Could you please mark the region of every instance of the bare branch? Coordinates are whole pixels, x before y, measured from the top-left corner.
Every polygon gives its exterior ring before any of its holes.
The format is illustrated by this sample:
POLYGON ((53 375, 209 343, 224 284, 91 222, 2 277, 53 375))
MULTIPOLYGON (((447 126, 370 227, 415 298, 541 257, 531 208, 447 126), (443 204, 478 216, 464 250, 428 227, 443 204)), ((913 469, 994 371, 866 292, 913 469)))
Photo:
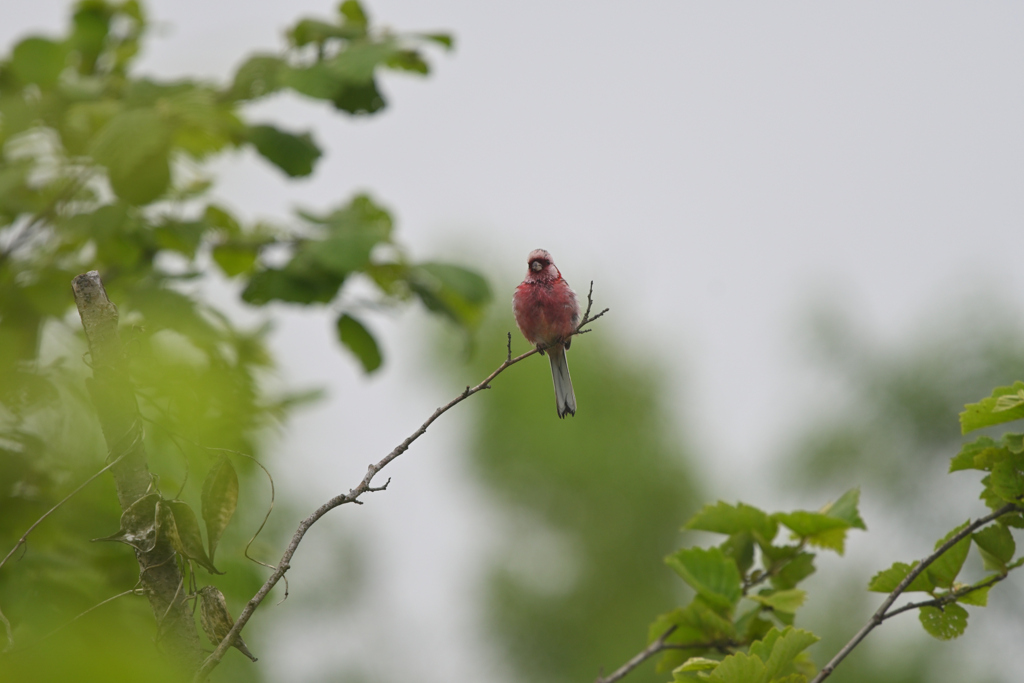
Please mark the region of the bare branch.
POLYGON ((606 677, 600 676, 596 679, 595 683, 613 683, 623 678, 645 661, 656 654, 665 649, 665 641, 678 627, 678 625, 672 625, 657 639, 615 671, 606 677))
MULTIPOLYGON (((238 633, 242 630, 254 611, 264 600, 273 588, 289 569, 291 559, 309 528, 330 511, 346 503, 362 504, 358 499, 365 493, 385 490, 387 486, 375 487, 371 485, 374 478, 383 468, 400 456, 443 414, 466 399, 490 387, 490 383, 506 369, 547 348, 546 346, 539 346, 515 357, 511 357, 511 332, 508 336, 508 352, 504 361, 476 386, 468 386, 449 402, 438 408, 409 436, 378 462, 370 464, 362 480, 347 493, 336 496, 322 505, 301 522, 284 552, 275 570, 243 609, 229 632, 196 672, 193 682, 202 683, 222 658, 238 633)), ((602 316, 607 312, 607 308, 591 318, 593 282, 590 289, 587 311, 582 320, 570 337, 581 334, 583 326, 602 316)))
POLYGON ((967 537, 976 530, 1001 516, 1018 510, 1017 505, 1011 503, 1000 508, 990 514, 971 523, 944 543, 931 554, 918 563, 886 598, 871 618, 816 676, 810 683, 820 683, 826 679, 849 653, 875 628, 888 618, 900 612, 907 611, 910 607, 902 608, 890 614, 889 610, 895 601, 923 571, 957 543, 967 537))

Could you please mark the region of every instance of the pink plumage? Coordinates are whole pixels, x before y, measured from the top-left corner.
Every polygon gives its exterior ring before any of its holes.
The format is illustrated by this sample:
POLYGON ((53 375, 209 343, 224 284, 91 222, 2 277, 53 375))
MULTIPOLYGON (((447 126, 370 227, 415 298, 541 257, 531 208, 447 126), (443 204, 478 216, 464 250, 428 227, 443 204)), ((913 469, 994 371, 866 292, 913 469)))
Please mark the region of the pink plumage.
POLYGON ((517 325, 526 339, 537 347, 551 345, 541 353, 547 353, 550 362, 556 398, 556 407, 560 418, 576 412, 576 401, 567 365, 566 352, 571 343, 571 335, 579 321, 580 309, 575 293, 563 278, 548 252, 538 248, 529 254, 527 275, 523 282, 518 286, 513 297, 513 309, 517 325))

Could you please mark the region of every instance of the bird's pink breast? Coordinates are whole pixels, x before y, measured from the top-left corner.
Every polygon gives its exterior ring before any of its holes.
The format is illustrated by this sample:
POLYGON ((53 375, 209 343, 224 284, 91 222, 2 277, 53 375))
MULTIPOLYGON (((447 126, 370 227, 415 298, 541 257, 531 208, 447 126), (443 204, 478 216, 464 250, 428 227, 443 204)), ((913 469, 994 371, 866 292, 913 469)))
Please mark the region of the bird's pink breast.
POLYGON ((517 288, 513 300, 514 313, 518 327, 531 344, 549 344, 566 337, 574 330, 579 314, 578 305, 574 294, 564 281, 560 279, 553 283, 523 283, 517 288))

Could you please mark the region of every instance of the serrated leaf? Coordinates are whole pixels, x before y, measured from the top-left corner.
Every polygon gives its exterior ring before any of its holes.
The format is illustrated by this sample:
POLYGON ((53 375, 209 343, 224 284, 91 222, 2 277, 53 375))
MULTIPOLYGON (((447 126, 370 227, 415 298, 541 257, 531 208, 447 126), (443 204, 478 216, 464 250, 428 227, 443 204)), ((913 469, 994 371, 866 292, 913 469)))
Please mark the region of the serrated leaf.
POLYGON ((844 530, 850 527, 850 523, 845 520, 819 512, 803 511, 796 511, 789 513, 775 513, 772 517, 790 529, 797 537, 805 538, 838 529, 844 530))
POLYGON ((787 627, 782 630, 773 629, 761 640, 752 644, 749 649, 750 654, 756 656, 765 662, 765 671, 762 679, 765 683, 784 673, 785 669, 790 666, 798 655, 820 639, 809 631, 787 627))
POLYGON ((158 493, 150 493, 140 498, 123 512, 120 518, 120 529, 116 534, 102 538, 92 539, 96 541, 117 541, 130 545, 144 553, 152 551, 157 541, 157 504, 161 499, 158 493))
POLYGON ((703 672, 712 671, 717 668, 720 663, 718 660, 714 660, 701 657, 691 657, 680 666, 673 670, 673 674, 691 672, 703 672))
POLYGON ((998 444, 992 439, 988 437, 981 437, 973 442, 963 445, 959 453, 951 459, 949 472, 971 469, 985 469, 978 466, 976 462, 976 457, 984 451, 991 448, 997 448, 998 444))
POLYGON ((787 563, 771 577, 771 582, 776 588, 781 589, 794 588, 801 581, 814 573, 815 569, 814 564, 814 559, 815 555, 812 553, 802 552, 787 563))
POLYGON ((999 387, 993 390, 991 396, 973 404, 967 404, 964 411, 960 413, 960 418, 962 433, 966 434, 974 430, 1019 419, 1024 417, 1024 382, 1018 381, 1008 387, 999 387))
MULTIPOLYGON (((937 587, 950 588, 953 584, 966 559, 970 548, 971 538, 967 536, 956 543, 931 564, 925 571, 933 584, 937 587)), ((952 530, 942 539, 936 542, 935 546, 936 550, 954 536, 966 527, 969 522, 965 523, 952 530)))
POLYGON ((344 313, 337 321, 337 327, 340 341, 357 357, 366 373, 371 373, 379 368, 382 363, 382 356, 376 341, 370 332, 356 318, 344 313))
POLYGON ((848 523, 850 527, 866 530, 867 528, 858 511, 860 491, 859 487, 848 490, 833 503, 828 504, 820 511, 825 514, 842 520, 848 523))
MULTIPOLYGON (((166 506, 172 516, 176 531, 177 543, 175 550, 188 559, 194 560, 210 572, 216 574, 223 574, 212 563, 204 547, 198 520, 191 507, 181 501, 162 501, 161 506, 166 506)), ((176 541, 172 537, 172 544, 176 541)))
MULTIPOLYGON (((868 591, 890 593, 896 589, 901 581, 910 573, 914 566, 900 562, 896 562, 889 568, 879 572, 869 581, 868 591)), ((926 572, 921 572, 909 585, 904 591, 909 592, 914 592, 918 591, 929 592, 933 591, 935 587, 931 580, 926 572)))
POLYGON ((708 679, 714 683, 750 683, 763 681, 767 670, 765 664, 760 658, 745 653, 739 652, 724 658, 708 679))
POLYGON ((1005 526, 998 524, 992 524, 973 534, 972 537, 982 556, 985 568, 989 570, 1004 572, 1007 564, 1013 557, 1016 551, 1015 542, 1011 533, 1005 526))
POLYGON ((806 592, 799 589, 788 589, 773 592, 761 595, 748 595, 747 597, 773 610, 793 614, 806 601, 806 592))
POLYGON ((1018 454, 1024 453, 1024 433, 1005 433, 1001 440, 1004 447, 1008 449, 1011 453, 1018 454))
POLYGON ((992 585, 986 585, 969 592, 957 598, 957 602, 965 604, 983 607, 987 607, 987 597, 992 585))
POLYGON ((754 535, 748 532, 742 532, 731 536, 719 546, 727 556, 731 557, 735 560, 740 573, 744 574, 752 567, 754 559, 754 535))
POLYGON ((309 133, 296 134, 283 131, 271 125, 257 125, 249 128, 246 136, 260 154, 291 177, 299 177, 311 175, 315 162, 323 155, 309 133))
POLYGON ((1024 473, 1020 472, 1011 458, 1006 458, 992 465, 990 480, 988 486, 995 495, 1007 502, 1019 502, 1024 495, 1024 473))
POLYGON ((963 634, 967 626, 968 612, 962 607, 955 603, 949 603, 940 608, 928 606, 920 608, 919 618, 925 630, 931 635, 941 640, 948 640, 958 637, 963 634))
POLYGON ((209 559, 212 567, 216 549, 225 529, 237 507, 239 488, 237 473, 226 456, 221 456, 208 473, 203 485, 202 498, 202 515, 206 526, 209 549, 209 559))
POLYGON ((847 530, 846 528, 836 528, 807 536, 805 539, 810 545, 821 548, 835 551, 838 555, 843 555, 845 547, 845 541, 847 530))
POLYGON ((741 597, 741 577, 735 562, 732 558, 726 557, 719 548, 704 549, 695 547, 682 549, 666 558, 666 563, 678 573, 698 594, 720 613, 727 613, 741 597))
POLYGON ((700 530, 731 535, 743 532, 757 532, 764 542, 770 543, 774 538, 777 532, 777 523, 766 513, 752 506, 740 502, 736 506, 720 501, 713 505, 707 504, 684 525, 684 529, 700 530))

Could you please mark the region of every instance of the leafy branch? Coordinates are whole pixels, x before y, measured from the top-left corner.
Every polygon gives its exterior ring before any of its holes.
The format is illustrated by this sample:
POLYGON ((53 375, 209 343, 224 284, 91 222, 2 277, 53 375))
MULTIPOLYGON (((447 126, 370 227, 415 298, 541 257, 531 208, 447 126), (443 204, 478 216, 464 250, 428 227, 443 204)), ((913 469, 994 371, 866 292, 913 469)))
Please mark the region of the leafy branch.
POLYGON ((954 602, 957 598, 992 585, 1003 578, 1005 573, 994 580, 988 579, 982 585, 972 586, 960 593, 955 592, 932 600, 909 604, 890 612, 889 610, 895 601, 929 567, 959 543, 977 530, 1000 517, 1020 509, 1016 504, 1008 503, 997 510, 965 526, 910 570, 889 595, 870 619, 819 672, 810 683, 820 683, 830 676, 833 671, 868 634, 887 619, 898 614, 915 608, 926 607, 937 607, 954 602))
MULTIPOLYGON (((206 659, 194 677, 195 683, 201 683, 217 665, 257 608, 290 568, 290 561, 309 528, 330 511, 342 505, 350 503, 363 504, 360 498, 363 494, 387 490, 390 479, 381 486, 376 487, 371 484, 379 472, 409 449, 413 442, 423 435, 432 423, 449 410, 471 396, 491 387, 491 382, 506 369, 547 348, 541 345, 513 358, 511 348, 511 332, 508 332, 506 359, 483 380, 475 386, 467 386, 465 390, 444 405, 438 408, 411 434, 380 460, 369 465, 366 473, 361 481, 347 493, 333 497, 318 508, 300 523, 273 572, 246 605, 229 631, 213 652, 206 659)), ((607 307, 591 317, 593 285, 591 281, 586 312, 574 331, 568 337, 584 334, 591 331, 585 327, 609 311, 607 307)))

